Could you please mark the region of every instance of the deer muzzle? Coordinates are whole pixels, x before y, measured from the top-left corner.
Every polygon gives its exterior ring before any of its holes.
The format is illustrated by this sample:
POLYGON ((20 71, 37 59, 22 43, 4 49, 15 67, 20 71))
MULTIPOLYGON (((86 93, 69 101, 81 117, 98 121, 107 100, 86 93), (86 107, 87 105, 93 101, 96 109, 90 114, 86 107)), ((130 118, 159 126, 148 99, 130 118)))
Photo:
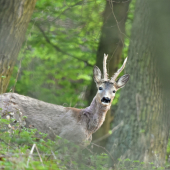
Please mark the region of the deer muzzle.
POLYGON ((101 100, 102 103, 110 103, 111 101, 111 99, 107 97, 103 97, 101 100))

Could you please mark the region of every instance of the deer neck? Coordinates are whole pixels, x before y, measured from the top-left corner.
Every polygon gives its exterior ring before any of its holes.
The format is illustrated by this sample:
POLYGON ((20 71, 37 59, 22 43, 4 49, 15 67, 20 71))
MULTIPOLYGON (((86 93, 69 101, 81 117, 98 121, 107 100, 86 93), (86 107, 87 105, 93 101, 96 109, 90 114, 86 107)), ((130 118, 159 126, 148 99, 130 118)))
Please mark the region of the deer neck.
POLYGON ((110 108, 111 105, 106 105, 108 106, 103 105, 100 101, 99 102, 96 96, 95 96, 92 101, 90 105, 91 106, 89 106, 82 110, 85 112, 87 112, 91 115, 96 115, 94 114, 102 115, 106 113, 110 108))
POLYGON ((107 111, 110 109, 111 104, 106 106, 101 103, 96 96, 95 96, 92 101, 90 105, 91 106, 89 106, 82 110, 84 115, 86 115, 88 118, 89 119, 88 124, 88 128, 89 130, 96 131, 103 123, 104 122, 107 111))

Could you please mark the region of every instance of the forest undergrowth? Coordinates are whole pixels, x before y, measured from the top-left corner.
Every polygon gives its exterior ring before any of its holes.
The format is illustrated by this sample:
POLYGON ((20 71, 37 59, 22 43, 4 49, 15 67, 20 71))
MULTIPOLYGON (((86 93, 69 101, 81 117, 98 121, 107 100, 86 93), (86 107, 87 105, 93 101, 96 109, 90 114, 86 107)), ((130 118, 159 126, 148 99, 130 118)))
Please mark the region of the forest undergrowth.
POLYGON ((92 142, 88 147, 81 147, 70 142, 57 136, 55 142, 45 138, 48 135, 39 132, 35 129, 21 127, 19 123, 14 126, 11 124, 16 120, 10 119, 0 119, 0 169, 9 170, 55 170, 69 170, 67 169, 76 170, 85 170, 89 169, 96 170, 109 170, 113 169, 120 170, 139 170, 162 169, 166 169, 170 166, 168 164, 164 167, 160 167, 156 165, 152 162, 145 163, 137 160, 133 161, 129 159, 119 159, 115 167, 110 167, 110 161, 114 161, 111 155, 108 150, 92 142), (102 153, 96 153, 92 148, 97 147, 104 149, 102 153))

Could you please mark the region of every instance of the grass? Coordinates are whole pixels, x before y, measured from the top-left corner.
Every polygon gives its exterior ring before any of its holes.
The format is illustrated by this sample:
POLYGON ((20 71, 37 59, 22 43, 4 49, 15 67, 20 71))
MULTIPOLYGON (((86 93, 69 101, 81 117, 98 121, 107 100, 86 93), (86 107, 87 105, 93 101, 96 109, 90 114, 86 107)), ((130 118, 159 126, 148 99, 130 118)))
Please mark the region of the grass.
MULTIPOLYGON (((20 124, 12 125, 13 119, 8 119, 10 120, 0 118, 0 169, 9 170, 71 170, 109 170, 114 169, 109 166, 109 160, 113 160, 111 154, 104 148, 95 144, 92 144, 87 147, 83 148, 57 136, 55 141, 52 141, 46 138, 46 134, 39 132, 35 129, 28 129, 20 126, 20 124), (103 153, 97 154, 93 152, 92 146, 103 148, 103 153), (39 136, 37 139, 37 134, 39 136)), ((165 167, 161 167, 155 166, 153 162, 144 163, 137 160, 124 159, 124 160, 119 159, 118 162, 114 168, 116 170, 148 170, 155 169, 159 170, 164 169, 170 169, 168 163, 165 167)))

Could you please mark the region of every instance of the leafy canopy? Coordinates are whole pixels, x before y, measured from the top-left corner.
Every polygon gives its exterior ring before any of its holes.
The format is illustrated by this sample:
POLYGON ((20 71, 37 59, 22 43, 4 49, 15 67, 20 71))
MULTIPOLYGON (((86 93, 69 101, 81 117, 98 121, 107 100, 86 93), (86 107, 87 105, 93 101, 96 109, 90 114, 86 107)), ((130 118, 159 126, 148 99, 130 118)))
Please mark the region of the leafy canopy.
POLYGON ((87 86, 91 83, 93 66, 95 63, 96 53, 100 36, 100 32, 102 24, 102 13, 105 6, 105 0, 87 1, 75 1, 41 0, 36 3, 35 10, 31 20, 27 34, 26 41, 21 51, 18 62, 18 66, 15 67, 8 90, 12 89, 16 78, 21 59, 21 67, 15 89, 15 92, 26 95, 48 102, 68 106, 84 107, 85 101, 80 100, 84 94, 87 86))

